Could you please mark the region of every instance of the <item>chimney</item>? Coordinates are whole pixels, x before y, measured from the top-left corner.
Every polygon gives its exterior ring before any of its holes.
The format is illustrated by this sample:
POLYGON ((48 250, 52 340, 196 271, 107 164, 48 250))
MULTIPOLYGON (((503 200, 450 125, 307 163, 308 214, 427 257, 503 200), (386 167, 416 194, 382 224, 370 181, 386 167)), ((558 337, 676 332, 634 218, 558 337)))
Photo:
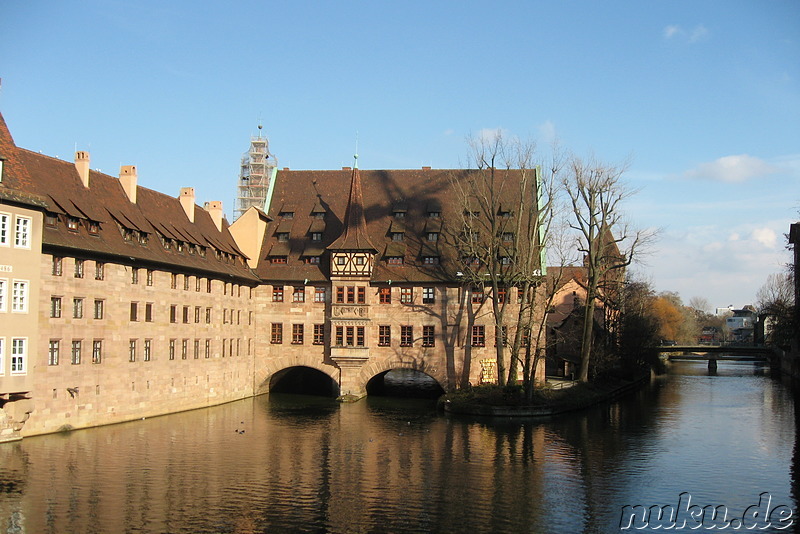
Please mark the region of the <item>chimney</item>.
POLYGON ((189 187, 185 187, 180 189, 180 194, 179 199, 182 206, 190 222, 194 223, 194 219, 195 197, 194 188, 189 187))
POLYGON ((137 199, 137 171, 134 165, 121 166, 119 177, 122 186, 131 203, 136 203, 137 199))
POLYGON ((77 151, 75 154, 75 166, 84 187, 89 188, 90 155, 87 151, 77 151))
POLYGON ((218 231, 222 232, 223 207, 221 201, 211 201, 205 203, 204 207, 211 217, 218 231))

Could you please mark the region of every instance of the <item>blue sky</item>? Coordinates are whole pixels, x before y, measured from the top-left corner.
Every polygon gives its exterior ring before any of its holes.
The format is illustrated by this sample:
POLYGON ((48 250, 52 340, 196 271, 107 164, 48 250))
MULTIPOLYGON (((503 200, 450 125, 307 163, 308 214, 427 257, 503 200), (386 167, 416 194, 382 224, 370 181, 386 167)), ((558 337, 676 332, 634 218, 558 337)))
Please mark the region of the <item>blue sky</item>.
POLYGON ((357 137, 361 168, 460 167, 468 156, 465 138, 501 130, 507 135, 537 140, 543 150, 554 135, 573 153, 615 163, 631 158, 627 181, 640 191, 625 207, 634 225, 661 229, 660 239, 637 270, 659 290, 678 291, 686 303, 694 296, 706 297, 713 306, 748 305, 765 279, 789 259, 783 235, 800 214, 800 3, 795 1, 466 2, 249 2, 92 0, 76 2, 7 0, 0 5, 0 108, 18 145, 71 161, 75 148, 91 151, 92 167, 116 176, 120 165, 137 164, 140 184, 176 196, 181 186, 195 186, 199 202, 221 199, 231 214, 240 159, 260 118, 281 167, 322 170, 351 164, 357 137))

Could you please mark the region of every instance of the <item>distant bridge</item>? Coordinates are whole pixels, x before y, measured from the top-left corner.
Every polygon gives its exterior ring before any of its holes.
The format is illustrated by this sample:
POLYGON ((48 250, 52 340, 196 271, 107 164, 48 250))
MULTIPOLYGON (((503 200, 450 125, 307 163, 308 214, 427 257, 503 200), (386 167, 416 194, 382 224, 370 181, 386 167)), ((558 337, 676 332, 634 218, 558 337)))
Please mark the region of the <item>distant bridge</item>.
POLYGON ((764 346, 728 345, 672 345, 656 347, 660 353, 669 353, 668 360, 707 360, 730 361, 771 361, 776 355, 772 348, 764 346))

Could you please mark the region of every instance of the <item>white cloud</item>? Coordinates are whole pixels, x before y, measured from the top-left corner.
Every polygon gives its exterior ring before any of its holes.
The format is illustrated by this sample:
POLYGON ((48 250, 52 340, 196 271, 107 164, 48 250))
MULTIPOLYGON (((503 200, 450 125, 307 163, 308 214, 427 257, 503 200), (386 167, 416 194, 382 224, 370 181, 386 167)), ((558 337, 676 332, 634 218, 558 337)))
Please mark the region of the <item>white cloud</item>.
POLYGON ((507 137, 508 132, 505 129, 497 127, 499 128, 485 128, 480 130, 477 135, 477 139, 484 142, 493 142, 499 137, 507 137))
POLYGON ((456 130, 452 129, 448 129, 444 131, 443 135, 446 136, 450 136, 454 134, 456 130))
POLYGON ((746 223, 731 227, 724 224, 697 226, 664 234, 648 260, 648 265, 658 290, 677 291, 686 303, 693 296, 708 297, 714 306, 723 306, 733 303, 735 307, 752 304, 757 290, 771 273, 779 272, 788 258, 782 243, 781 232, 787 222, 782 220, 760 222, 758 225, 746 223))
POLYGON ((689 42, 694 43, 706 39, 709 35, 709 30, 701 24, 695 27, 692 31, 689 37, 689 42))
POLYGON ((777 243, 777 236, 776 232, 769 228, 756 228, 752 233, 752 239, 761 244, 767 248, 774 249, 777 243))
POLYGON ((675 24, 665 26, 662 32, 665 39, 680 39, 690 44, 696 43, 706 39, 710 36, 710 32, 703 24, 699 24, 689 31, 685 30, 679 25, 675 24))
POLYGON ((663 33, 665 38, 669 39, 682 32, 682 31, 678 25, 669 25, 664 28, 663 33))
POLYGON ((689 179, 702 179, 732 183, 741 183, 751 179, 764 177, 780 170, 762 159, 745 154, 721 157, 711 162, 702 163, 693 169, 685 172, 683 176, 689 179))
POLYGON ((542 141, 549 143, 553 142, 557 137, 556 129, 555 125, 552 121, 548 120, 538 126, 539 135, 542 141))

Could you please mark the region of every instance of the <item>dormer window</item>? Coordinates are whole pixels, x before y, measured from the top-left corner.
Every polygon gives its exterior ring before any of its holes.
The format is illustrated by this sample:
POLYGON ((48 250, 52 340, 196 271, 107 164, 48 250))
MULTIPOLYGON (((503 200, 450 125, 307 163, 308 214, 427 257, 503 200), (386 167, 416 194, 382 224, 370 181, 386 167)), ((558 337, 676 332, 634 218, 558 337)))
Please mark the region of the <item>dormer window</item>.
POLYGON ((315 265, 320 264, 320 257, 318 256, 309 256, 305 258, 305 263, 308 264, 313 264, 315 265))
POLYGON ((510 211, 506 210, 504 210, 501 206, 501 208, 498 213, 498 215, 502 218, 510 218, 512 214, 511 213, 510 211))
POLYGON ((423 259, 423 263, 426 265, 438 265, 439 263, 439 256, 424 256, 423 259))
POLYGON ((393 232, 390 234, 392 241, 398 242, 402 242, 404 238, 404 233, 402 232, 393 232))
POLYGON ((45 215, 45 224, 50 227, 56 227, 58 222, 58 218, 57 214, 51 212, 47 212, 45 215))
POLYGON ((279 242, 288 242, 289 240, 289 233, 287 232, 279 232, 276 234, 279 242))
POLYGON ((403 260, 405 259, 401 256, 390 256, 386 258, 386 260, 387 264, 392 265, 403 265, 403 260))
POLYGON ((395 219, 401 219, 405 218, 407 210, 407 205, 403 202, 398 202, 393 206, 392 210, 392 214, 395 219))
POLYGON ((293 219, 294 215, 294 211, 281 211, 278 216, 284 219, 289 220, 293 219))
POLYGON ((274 256, 270 258, 271 263, 274 264, 286 264, 287 262, 287 257, 285 256, 274 256))
POLYGON ((501 236, 503 241, 506 242, 511 242, 514 240, 514 236, 513 232, 503 232, 501 236))
POLYGON ((90 220, 87 226, 88 232, 91 235, 95 235, 95 236, 99 234, 99 223, 90 220))
POLYGON ((311 235, 311 240, 315 242, 319 242, 322 241, 322 233, 320 232, 312 232, 311 235))
POLYGON ((438 240, 439 232, 428 232, 426 236, 428 241, 433 242, 439 241, 438 240))
POLYGON ((316 212, 312 214, 313 218, 317 220, 324 220, 325 216, 325 212, 316 212))
POLYGON ((79 221, 78 219, 74 217, 68 216, 67 219, 67 226, 68 230, 75 232, 77 232, 79 227, 79 221))
POLYGON ((140 244, 145 245, 147 245, 148 241, 148 234, 144 232, 139 232, 138 236, 138 240, 140 244))
POLYGON ((181 253, 183 252, 184 244, 182 241, 177 241, 176 246, 176 248, 177 252, 181 253))
POLYGON ((428 218, 440 218, 441 214, 441 212, 439 211, 429 211, 428 214, 428 218))

